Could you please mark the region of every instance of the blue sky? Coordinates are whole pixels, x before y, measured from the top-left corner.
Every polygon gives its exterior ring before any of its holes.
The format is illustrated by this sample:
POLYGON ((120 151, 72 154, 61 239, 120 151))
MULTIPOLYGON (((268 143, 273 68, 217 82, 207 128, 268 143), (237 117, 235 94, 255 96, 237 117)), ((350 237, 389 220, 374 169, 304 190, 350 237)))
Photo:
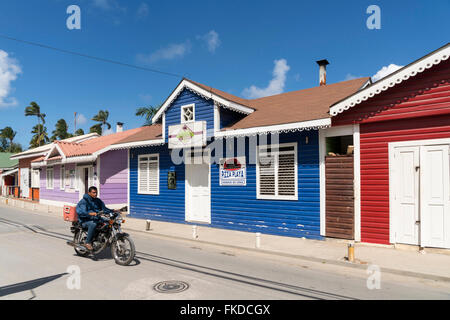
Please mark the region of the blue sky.
MULTIPOLYGON (((0 2, 0 34, 86 54, 186 76, 192 79, 239 96, 252 97, 313 87, 318 85, 318 67, 314 61, 325 58, 330 61, 327 71, 327 83, 333 83, 356 77, 373 76, 381 69, 392 64, 403 66, 449 42, 450 26, 448 19, 450 4, 449 0, 421 1, 281 1, 173 1, 167 2, 143 0, 58 0, 24 1, 17 0, 0 2), (66 25, 68 5, 77 4, 81 10, 81 30, 69 30, 66 25), (369 30, 366 25, 368 7, 375 4, 381 8, 381 29, 369 30)), ((144 121, 134 115, 136 108, 147 105, 156 105, 164 101, 181 79, 65 54, 0 38, 0 128, 11 126, 18 132, 15 140, 27 148, 36 119, 24 116, 24 109, 32 101, 36 101, 46 115, 46 125, 50 135, 58 119, 65 118, 73 132, 73 112, 84 115, 87 121, 79 126, 86 131, 95 123, 89 119, 101 109, 110 111, 110 123, 125 122, 125 130, 140 126, 144 121)))

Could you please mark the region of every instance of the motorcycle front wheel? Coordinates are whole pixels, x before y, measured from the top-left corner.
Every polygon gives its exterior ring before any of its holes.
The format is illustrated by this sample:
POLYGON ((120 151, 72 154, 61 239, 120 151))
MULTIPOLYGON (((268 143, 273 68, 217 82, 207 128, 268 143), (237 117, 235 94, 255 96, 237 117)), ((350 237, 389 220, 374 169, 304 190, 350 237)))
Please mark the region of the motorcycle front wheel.
POLYGON ((119 239, 111 244, 111 253, 116 263, 120 265, 125 266, 129 265, 133 260, 135 256, 135 246, 133 241, 127 236, 119 239))

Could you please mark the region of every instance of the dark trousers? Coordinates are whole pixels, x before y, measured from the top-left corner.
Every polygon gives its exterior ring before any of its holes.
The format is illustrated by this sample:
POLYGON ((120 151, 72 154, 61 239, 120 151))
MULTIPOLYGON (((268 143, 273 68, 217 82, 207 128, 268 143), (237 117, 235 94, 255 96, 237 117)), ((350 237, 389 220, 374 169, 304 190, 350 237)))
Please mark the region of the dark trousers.
POLYGON ((89 229, 88 230, 87 236, 86 243, 91 244, 92 244, 92 241, 95 231, 97 224, 101 221, 95 220, 89 220, 91 221, 86 221, 82 223, 82 227, 85 228, 89 229))

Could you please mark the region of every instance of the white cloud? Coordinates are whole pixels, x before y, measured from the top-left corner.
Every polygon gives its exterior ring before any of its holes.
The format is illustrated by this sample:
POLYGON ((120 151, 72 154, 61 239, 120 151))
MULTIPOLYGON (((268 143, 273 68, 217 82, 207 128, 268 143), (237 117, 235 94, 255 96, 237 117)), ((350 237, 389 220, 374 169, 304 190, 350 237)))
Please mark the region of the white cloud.
POLYGON ((82 114, 77 114, 76 119, 77 126, 79 125, 83 125, 87 123, 87 118, 82 114))
POLYGON ((372 76, 372 81, 375 82, 381 79, 398 70, 404 66, 399 66, 394 64, 390 64, 390 65, 386 67, 387 66, 382 67, 376 74, 372 76))
POLYGON ((140 18, 144 18, 148 16, 149 12, 149 6, 145 3, 141 3, 137 11, 137 17, 140 18))
POLYGON ((147 64, 151 64, 157 62, 161 60, 171 60, 182 57, 186 54, 190 52, 191 44, 188 39, 186 42, 178 44, 170 44, 169 46, 160 49, 150 54, 138 54, 137 59, 141 62, 147 64))
POLYGON ((18 104, 17 100, 13 97, 8 97, 12 90, 11 86, 11 82, 17 79, 17 77, 22 71, 16 59, 9 57, 8 53, 0 49, 0 107, 5 107, 14 106, 18 104))
POLYGON ((345 78, 344 81, 346 81, 356 79, 361 78, 360 76, 356 76, 349 73, 348 73, 345 78))
POLYGON ((93 0, 93 2, 92 2, 94 6, 104 10, 107 11, 118 10, 123 12, 127 11, 125 7, 121 7, 117 1, 115 0, 93 0))
POLYGON ((149 94, 139 94, 139 98, 144 102, 146 103, 150 103, 152 99, 152 96, 149 94))
POLYGON ((273 61, 275 65, 273 72, 273 78, 269 84, 266 88, 259 88, 253 85, 249 88, 244 89, 243 94, 246 98, 253 99, 282 93, 283 92, 286 80, 286 75, 290 68, 287 64, 287 60, 283 59, 273 61))
POLYGON ((216 31, 212 30, 202 36, 197 36, 197 39, 200 39, 206 42, 208 49, 211 53, 214 53, 216 49, 220 46, 221 42, 219 38, 219 34, 216 31))

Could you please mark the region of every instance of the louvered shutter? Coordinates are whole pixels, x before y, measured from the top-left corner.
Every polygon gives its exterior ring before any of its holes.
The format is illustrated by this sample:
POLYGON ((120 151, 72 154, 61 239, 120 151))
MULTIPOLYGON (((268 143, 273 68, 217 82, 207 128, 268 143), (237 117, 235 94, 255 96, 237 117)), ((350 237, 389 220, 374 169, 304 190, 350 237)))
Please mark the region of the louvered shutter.
POLYGON ((261 199, 290 200, 297 200, 297 176, 296 145, 281 145, 275 148, 272 148, 268 146, 260 147, 258 150, 258 192, 257 196, 261 199))
POLYGON ((295 183, 295 153, 284 153, 278 155, 278 195, 283 196, 295 196, 296 192, 295 183))
POLYGON ((148 192, 154 194, 158 194, 159 192, 159 163, 158 158, 157 156, 153 156, 149 158, 148 170, 149 172, 148 178, 149 184, 148 192))
POLYGON ((148 180, 148 158, 140 158, 139 161, 139 192, 147 192, 148 190, 149 181, 148 180))
POLYGON ((275 161, 274 157, 267 154, 259 154, 259 195, 276 195, 275 185, 276 181, 275 180, 275 161))

